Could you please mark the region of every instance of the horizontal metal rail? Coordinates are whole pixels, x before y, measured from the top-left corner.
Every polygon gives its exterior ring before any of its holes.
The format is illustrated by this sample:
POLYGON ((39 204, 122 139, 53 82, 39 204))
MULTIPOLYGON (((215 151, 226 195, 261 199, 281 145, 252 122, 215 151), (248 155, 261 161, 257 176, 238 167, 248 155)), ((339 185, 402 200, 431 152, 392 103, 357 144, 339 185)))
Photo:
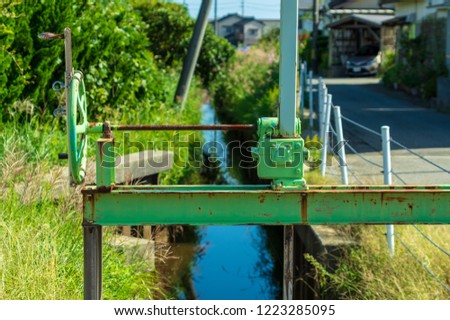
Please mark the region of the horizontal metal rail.
POLYGON ((169 131, 198 130, 198 131, 203 130, 231 131, 241 131, 252 130, 257 131, 257 125, 241 124, 218 124, 216 125, 112 125, 111 128, 112 130, 123 131, 161 131, 165 130, 169 131))
POLYGON ((272 191, 269 185, 258 186, 122 186, 109 189, 98 189, 94 187, 86 187, 82 190, 85 222, 102 225, 180 224, 199 225, 246 225, 250 224, 273 225, 305 224, 450 224, 450 186, 310 186, 308 190, 294 190, 272 191))
MULTIPOLYGON (((108 130, 119 131, 200 131, 204 130, 221 131, 257 131, 257 125, 245 124, 227 124, 205 125, 145 125, 124 125, 110 124, 108 130)), ((87 125, 81 125, 77 126, 77 133, 83 133, 86 131, 89 133, 102 133, 104 129, 104 124, 92 122, 87 125)))

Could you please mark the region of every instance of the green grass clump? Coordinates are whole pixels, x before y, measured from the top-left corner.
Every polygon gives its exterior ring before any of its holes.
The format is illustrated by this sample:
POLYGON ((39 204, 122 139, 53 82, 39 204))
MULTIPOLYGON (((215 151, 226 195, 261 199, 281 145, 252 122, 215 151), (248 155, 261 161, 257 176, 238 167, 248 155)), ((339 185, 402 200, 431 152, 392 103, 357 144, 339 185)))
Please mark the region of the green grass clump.
MULTIPOLYGON (((0 292, 0 299, 81 299, 83 295, 83 239, 81 223, 82 219, 80 203, 79 190, 73 190, 59 194, 57 198, 53 186, 59 174, 51 174, 51 166, 45 161, 38 164, 30 161, 30 156, 15 149, 13 153, 7 151, 0 160, 1 166, 1 191, 0 240, 2 244, 0 254, 1 275, 0 292)), ((158 280, 155 271, 149 271, 150 265, 145 261, 128 261, 122 252, 108 244, 113 233, 106 231, 104 237, 104 255, 103 298, 108 299, 151 299, 160 294, 156 285, 158 280)))
MULTIPOLYGON (((450 294, 417 260, 404 246, 402 241, 420 261, 446 286, 450 288, 450 271, 449 256, 440 250, 422 235, 424 234, 445 251, 450 253, 450 225, 395 225, 395 255, 391 257, 387 247, 386 232, 386 226, 348 225, 350 226, 333 226, 346 238, 353 239, 356 245, 346 249, 342 256, 338 258, 338 266, 333 270, 324 267, 312 256, 307 254, 306 258, 312 266, 314 271, 311 276, 315 278, 318 285, 316 295, 321 298, 328 299, 350 299, 357 300, 368 299, 389 300, 408 299, 413 300, 450 299, 450 294)), ((312 170, 306 173, 307 184, 339 184, 330 178, 321 176, 319 170, 312 170)), ((370 185, 374 182, 363 178, 364 183, 370 185)))
MULTIPOLYGON (((333 271, 326 270, 311 256, 306 256, 310 263, 314 266, 316 278, 319 284, 318 296, 325 298, 333 297, 339 299, 374 299, 387 300, 408 299, 419 300, 442 299, 450 299, 450 293, 433 278, 426 270, 407 250, 396 238, 395 256, 391 257, 387 248, 384 226, 359 226, 350 228, 346 227, 347 231, 358 240, 358 246, 351 249, 340 259, 340 263, 337 269, 333 271)), ((412 226, 395 226, 395 231, 398 236, 437 278, 450 288, 450 265, 447 256, 428 241, 412 226)), ((449 226, 416 226, 445 249, 450 241, 449 226)))

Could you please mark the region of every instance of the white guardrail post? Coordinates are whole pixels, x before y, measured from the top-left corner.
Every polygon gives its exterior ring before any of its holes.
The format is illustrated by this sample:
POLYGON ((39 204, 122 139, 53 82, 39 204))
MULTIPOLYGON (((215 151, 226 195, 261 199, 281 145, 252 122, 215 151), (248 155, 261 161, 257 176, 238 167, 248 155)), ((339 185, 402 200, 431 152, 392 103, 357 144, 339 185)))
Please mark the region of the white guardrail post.
POLYGON ((319 132, 319 136, 322 136, 323 128, 322 120, 324 108, 323 104, 324 102, 324 94, 323 81, 322 77, 319 77, 318 84, 318 98, 317 96, 318 104, 318 120, 319 132))
POLYGON ((328 133, 329 129, 330 117, 332 105, 332 95, 328 94, 326 97, 325 114, 324 119, 325 117, 324 125, 325 123, 323 135, 321 138, 322 140, 322 147, 321 176, 325 176, 327 163, 327 159, 328 137, 328 133))
POLYGON ((338 141, 337 141, 339 161, 341 172, 342 184, 347 185, 348 185, 348 175, 346 159, 345 148, 345 143, 343 133, 341 113, 340 108, 339 106, 335 106, 334 109, 334 114, 336 130, 337 137, 338 141))
POLYGON ((307 63, 305 60, 302 65, 302 80, 303 90, 303 94, 300 101, 302 116, 301 120, 303 121, 304 119, 305 99, 307 82, 307 74, 306 76, 307 70, 307 63))
POLYGON ((300 107, 300 118, 302 122, 304 118, 304 96, 305 92, 304 78, 304 64, 302 60, 299 64, 299 98, 298 96, 300 107))
MULTIPOLYGON (((391 163, 390 140, 390 130, 389 126, 381 126, 382 141, 383 161, 384 184, 388 185, 392 185, 392 168, 391 163)), ((394 230, 394 226, 391 224, 386 225, 386 229, 387 243, 390 254, 394 257, 395 251, 394 230)))

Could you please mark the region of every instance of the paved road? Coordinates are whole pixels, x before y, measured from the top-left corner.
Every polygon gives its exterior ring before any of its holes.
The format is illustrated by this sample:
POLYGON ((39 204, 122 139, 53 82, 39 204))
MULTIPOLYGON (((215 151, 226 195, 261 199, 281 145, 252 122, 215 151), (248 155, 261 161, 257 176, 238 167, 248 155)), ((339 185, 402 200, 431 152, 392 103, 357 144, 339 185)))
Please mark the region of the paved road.
MULTIPOLYGON (((401 143, 411 148, 450 148, 450 114, 440 113, 433 109, 425 108, 424 103, 417 99, 411 98, 401 92, 397 92, 385 88, 380 84, 378 79, 370 78, 343 78, 339 79, 325 79, 329 92, 333 97, 333 103, 340 106, 343 115, 380 133, 381 125, 390 125, 391 136, 401 143)), ((379 138, 368 136, 360 129, 345 122, 346 139, 361 152, 381 150, 379 138)))
MULTIPOLYGON (((333 103, 340 106, 343 115, 379 133, 381 125, 389 125, 392 138, 417 152, 445 170, 440 169, 392 144, 392 159, 393 169, 398 175, 393 177, 394 183, 401 183, 405 182, 409 184, 423 183, 428 184, 450 184, 450 114, 446 114, 424 107, 424 103, 401 92, 397 92, 385 88, 380 84, 378 79, 370 78, 344 78, 340 79, 323 79, 327 85, 329 93, 333 95, 333 103)), ((361 129, 347 122, 343 122, 345 139, 359 152, 369 160, 382 166, 381 147, 380 138, 361 129)), ((348 165, 364 183, 383 183, 381 168, 373 165, 357 156, 349 154, 348 150, 348 165)), ((334 167, 328 170, 339 178, 339 172, 336 162, 334 167)), ((350 182, 355 183, 360 182, 354 176, 350 176, 350 182)))

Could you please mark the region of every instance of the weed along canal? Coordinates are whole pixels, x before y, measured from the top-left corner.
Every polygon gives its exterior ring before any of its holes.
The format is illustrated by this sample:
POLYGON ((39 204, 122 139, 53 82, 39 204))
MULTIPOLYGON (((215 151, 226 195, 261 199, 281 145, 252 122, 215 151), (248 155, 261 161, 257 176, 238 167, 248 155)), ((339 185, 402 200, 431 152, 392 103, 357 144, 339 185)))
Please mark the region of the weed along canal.
MULTIPOLYGON (((176 287, 178 299, 279 299, 281 294, 282 260, 281 241, 273 243, 269 239, 271 233, 278 233, 278 228, 254 226, 208 226, 206 227, 188 227, 181 238, 184 238, 172 246, 173 256, 177 257, 179 269, 172 272, 177 274, 176 287)), ((203 131, 205 143, 203 153, 207 158, 212 152, 216 152, 221 159, 226 159, 227 152, 224 133, 220 131, 203 131)), ((239 180, 233 177, 227 166, 227 161, 222 161, 217 171, 217 180, 224 184, 238 184, 239 180)), ((215 112, 212 106, 205 104, 202 108, 202 124, 215 124, 215 112)))
POLYGON ((330 300, 448 300, 450 296, 450 229, 450 113, 450 97, 445 89, 450 86, 450 1, 416 1, 416 6, 401 6, 399 1, 376 1, 388 5, 382 8, 358 8, 364 1, 313 1, 313 33, 304 28, 312 18, 297 1, 279 0, 255 7, 256 2, 235 1, 242 11, 233 5, 217 8, 217 1, 107 1, 2 1, 2 28, 0 98, 0 307, 4 318, 28 318, 52 320, 65 313, 78 318, 110 318, 120 316, 266 316, 334 316, 348 320, 367 314, 380 318, 429 316, 435 319, 445 318, 445 306, 411 304, 386 308, 376 305, 328 304, 330 300), (111 300, 85 308, 58 303, 55 310, 49 300, 80 300, 111 300), (383 79, 361 78, 364 64, 374 70, 383 79), (372 57, 348 67, 351 58, 364 50, 372 57), (328 24, 322 33, 315 27, 328 24), (189 303, 183 300, 212 300, 189 303), (288 302, 264 302, 283 299, 288 302))

